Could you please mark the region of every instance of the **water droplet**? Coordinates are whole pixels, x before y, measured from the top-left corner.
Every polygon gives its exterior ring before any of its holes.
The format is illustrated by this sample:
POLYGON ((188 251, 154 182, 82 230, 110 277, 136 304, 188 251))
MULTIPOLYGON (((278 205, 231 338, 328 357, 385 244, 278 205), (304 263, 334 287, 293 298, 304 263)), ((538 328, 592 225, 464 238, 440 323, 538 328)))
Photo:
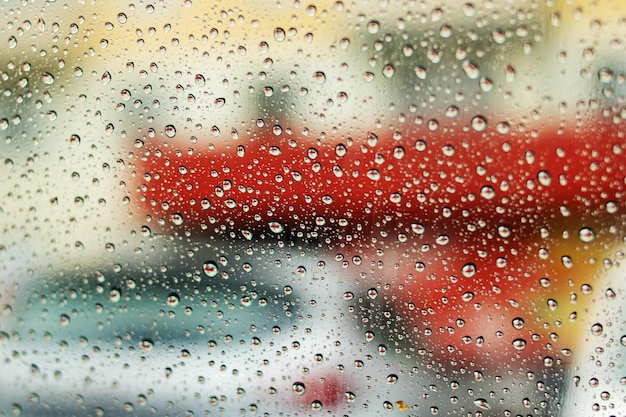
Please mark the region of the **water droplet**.
POLYGON ((175 213, 171 215, 171 220, 174 225, 179 226, 183 224, 184 223, 184 219, 182 215, 179 213, 175 213))
POLYGON ((375 299, 378 295, 378 291, 374 288, 370 288, 367 292, 367 294, 370 299, 375 299))
POLYGON ((613 201, 610 201, 605 204, 605 208, 607 212, 607 213, 612 214, 616 213, 618 210, 618 206, 617 202, 613 201))
POLYGON ((587 243, 588 243, 592 242, 595 238, 595 233, 593 229, 586 227, 579 229, 579 238, 582 242, 587 243))
POLYGON ((388 384, 396 384, 399 378, 398 377, 396 374, 389 374, 386 379, 388 384))
POLYGON ((509 64, 505 66, 505 78, 508 83, 510 83, 514 81, 515 80, 516 72, 514 68, 509 64))
POLYGON ((474 400, 474 404, 478 407, 485 410, 490 410, 491 408, 491 407, 487 400, 482 398, 481 398, 474 400))
POLYGON ((323 406, 322 402, 318 400, 314 400, 311 404, 311 409, 315 411, 319 411, 322 410, 323 406))
POLYGON ((519 351, 525 349, 527 343, 526 340, 519 338, 517 339, 515 339, 512 343, 513 348, 519 351))
POLYGON ((170 138, 172 138, 176 136, 176 128, 172 125, 169 125, 165 126, 165 135, 170 138))
POLYGON ((414 72, 417 78, 421 80, 425 80, 427 77, 427 71, 425 67, 421 66, 417 66, 414 68, 414 72))
POLYGON ((479 76, 479 70, 478 66, 474 63, 468 60, 466 60, 462 63, 462 67, 464 71, 468 78, 473 79, 477 79, 479 76))
POLYGON ((305 387, 304 383, 300 382, 296 382, 292 384, 292 391, 293 391, 295 395, 300 396, 304 395, 306 391, 306 387, 305 387))
POLYGON ((545 170, 542 170, 538 172, 537 177, 540 184, 544 186, 550 186, 552 181, 552 178, 549 172, 545 170))
POLYGON ((388 64, 384 66, 382 71, 383 75, 387 78, 392 78, 394 74, 395 70, 393 66, 390 64, 388 64))
POLYGON ((552 299, 548 299, 547 302, 547 304, 550 310, 552 311, 556 311, 558 307, 558 304, 556 300, 552 299))
POLYGON ((499 236, 503 238, 507 238, 510 237, 511 233, 511 231, 509 227, 504 225, 500 225, 499 227, 498 225, 498 232, 499 236))
POLYGON ((170 293, 167 298, 167 305, 170 307, 174 307, 178 305, 180 301, 180 298, 178 294, 176 293, 170 293))
POLYGON ((281 223, 276 221, 271 221, 273 222, 269 222, 269 227, 272 232, 276 234, 279 234, 283 232, 284 231, 284 227, 281 223))
POLYGON ((283 42, 286 38, 286 35, 285 30, 279 27, 274 29, 274 39, 279 42, 283 42))
POLYGON ((140 343, 140 345, 141 349, 142 349, 149 352, 150 351, 152 351, 154 347, 154 342, 150 339, 143 339, 140 343))
POLYGON ((473 263, 468 263, 463 266, 461 271, 464 277, 469 278, 473 277, 476 274, 477 270, 476 265, 473 263))
POLYGON ((524 328, 525 324, 523 319, 518 317, 512 320, 512 324, 513 326, 516 330, 520 330, 524 328))
POLYGON ((605 292, 605 297, 609 300, 613 300, 616 298, 616 294, 611 288, 607 288, 607 289, 605 292))
POLYGON ((591 332, 594 336, 598 336, 602 334, 603 332, 603 328, 602 324, 598 323, 595 323, 595 324, 591 326, 591 332))
POLYGON ((472 292, 465 292, 461 297, 461 299, 465 302, 470 302, 474 297, 474 293, 472 292))
POLYGON ((561 261, 563 266, 568 269, 571 269, 574 265, 574 263, 571 257, 566 255, 565 255, 561 257, 561 261))
POLYGON ((486 129, 487 125, 487 119, 482 116, 478 115, 474 117, 473 117, 471 121, 471 125, 472 129, 478 132, 480 132, 486 129))
POLYGON ((490 78, 486 77, 482 77, 479 81, 479 85, 482 91, 485 92, 490 92, 493 88, 494 87, 494 83, 490 78))
POLYGON ((48 72, 44 72, 43 74, 42 72, 42 80, 44 84, 49 85, 54 84, 55 80, 54 76, 48 72))
POLYGON ((203 264, 203 270, 205 274, 209 277, 213 278, 213 277, 217 276, 218 272, 218 267, 216 263, 212 261, 208 261, 203 264))
POLYGON ((367 29, 370 34, 375 34, 379 32, 380 26, 379 22, 375 20, 373 20, 369 22, 367 26, 367 29))
POLYGON ((370 342, 374 339, 375 335, 372 331, 366 331, 365 333, 365 337, 366 341, 370 342))

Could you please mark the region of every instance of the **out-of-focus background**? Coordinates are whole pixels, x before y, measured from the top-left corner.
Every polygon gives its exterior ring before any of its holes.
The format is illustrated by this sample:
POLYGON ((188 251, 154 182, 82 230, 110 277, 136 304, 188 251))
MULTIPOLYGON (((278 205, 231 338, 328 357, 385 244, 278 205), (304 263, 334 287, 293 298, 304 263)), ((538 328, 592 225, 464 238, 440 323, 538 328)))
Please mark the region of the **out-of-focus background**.
POLYGON ((319 415, 626 416, 626 309, 624 266, 626 229, 625 82, 626 6, 619 1, 322 1, 184 2, 5 2, 0 5, 0 156, 3 162, 0 195, 0 415, 319 415))

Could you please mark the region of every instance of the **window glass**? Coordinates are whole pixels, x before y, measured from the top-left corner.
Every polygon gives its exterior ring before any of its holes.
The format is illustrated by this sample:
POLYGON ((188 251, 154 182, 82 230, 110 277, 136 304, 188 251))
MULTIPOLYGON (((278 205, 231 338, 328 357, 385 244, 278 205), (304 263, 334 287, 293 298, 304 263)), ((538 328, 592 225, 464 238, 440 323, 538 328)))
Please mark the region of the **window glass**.
POLYGON ((626 344, 625 295, 626 189, 625 70, 626 8, 621 1, 292 1, 54 2, 6 1, 0 5, 0 172, 0 415, 55 416, 181 415, 186 416, 282 415, 509 416, 618 416, 626 414, 626 344))

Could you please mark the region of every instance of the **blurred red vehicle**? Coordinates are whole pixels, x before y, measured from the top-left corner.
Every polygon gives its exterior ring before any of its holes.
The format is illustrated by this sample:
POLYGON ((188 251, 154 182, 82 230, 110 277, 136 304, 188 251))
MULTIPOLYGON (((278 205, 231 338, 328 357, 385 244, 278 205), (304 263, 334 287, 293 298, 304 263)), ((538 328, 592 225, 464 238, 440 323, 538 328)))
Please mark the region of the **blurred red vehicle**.
POLYGON ((390 284, 389 304, 415 334, 409 338, 439 356, 467 362, 537 359, 544 362, 568 356, 573 334, 564 323, 575 322, 575 309, 556 308, 568 303, 599 267, 592 259, 621 236, 604 233, 612 227, 624 230, 626 164, 623 156, 626 146, 623 129, 609 120, 601 119, 563 127, 545 126, 535 128, 488 127, 479 132, 471 128, 371 132, 356 136, 313 139, 266 127, 255 129, 250 135, 209 146, 188 146, 164 140, 148 144, 135 159, 137 193, 132 197, 134 212, 146 218, 146 225, 158 233, 201 232, 254 240, 271 236, 308 241, 324 251, 341 249, 358 268, 367 269, 363 261, 384 260, 380 279, 390 284), (589 261, 572 269, 570 252, 588 251, 589 261))

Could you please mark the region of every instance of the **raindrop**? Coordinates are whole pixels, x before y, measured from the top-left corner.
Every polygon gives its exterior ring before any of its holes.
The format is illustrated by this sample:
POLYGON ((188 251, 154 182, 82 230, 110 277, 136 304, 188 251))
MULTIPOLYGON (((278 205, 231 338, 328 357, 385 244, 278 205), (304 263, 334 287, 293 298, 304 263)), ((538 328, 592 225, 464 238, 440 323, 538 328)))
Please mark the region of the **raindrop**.
POLYGON ((550 310, 552 311, 556 311, 558 307, 558 304, 556 300, 552 299, 548 299, 547 302, 547 304, 550 310))
POLYGON ((523 329, 525 324, 523 319, 518 317, 512 320, 512 324, 515 329, 518 330, 519 330, 523 329))
POLYGON ((518 338, 519 339, 515 339, 512 343, 512 345, 517 351, 525 349, 527 343, 524 339, 518 338))
POLYGON ((182 215, 179 213, 175 213, 171 215, 171 220, 174 225, 179 226, 183 224, 184 223, 184 219, 182 215))
POLYGON ((478 132, 484 131, 487 126, 487 119, 484 117, 479 115, 474 117, 473 117, 471 121, 471 125, 472 129, 478 132))
POLYGON ((322 402, 318 400, 314 400, 311 404, 311 409, 315 411, 319 411, 322 410, 323 406, 322 402))
POLYGON ((605 297, 609 300, 613 300, 616 298, 616 294, 611 288, 607 288, 607 289, 605 292, 605 297))
POLYGON ((382 71, 383 75, 387 78, 392 78, 394 74, 395 70, 393 66, 390 64, 388 64, 384 66, 382 71))
POLYGON ((561 261, 563 266, 568 269, 570 269, 572 268, 574 264, 572 258, 569 256, 565 255, 561 257, 561 261))
POLYGON ((81 141, 81 137, 75 134, 72 134, 70 137, 69 141, 71 146, 74 148, 80 145, 81 141))
POLYGON ((176 293, 170 293, 167 298, 167 305, 170 307, 174 307, 178 305, 180 301, 180 298, 178 294, 176 293))
POLYGON ((474 293, 472 292, 465 292, 461 297, 461 298, 464 302, 468 302, 472 300, 474 297, 474 293))
POLYGON ((540 184, 544 186, 550 186, 551 182, 552 182, 552 178, 549 172, 545 170, 542 170, 538 172, 537 177, 540 184))
POLYGON ((603 328, 602 324, 598 323, 595 323, 595 324, 591 326, 591 332, 594 336, 598 336, 602 334, 603 332, 603 328))
POLYGON ((477 270, 476 265, 473 263, 468 263, 463 266, 461 271, 464 277, 469 278, 473 277, 476 274, 477 270))
POLYGON ((154 343, 152 340, 148 339, 143 339, 140 343, 140 347, 144 350, 150 352, 148 351, 152 351, 154 347, 154 343))
POLYGON ((367 29, 370 34, 375 34, 379 32, 380 26, 379 22, 375 20, 373 20, 369 22, 367 26, 367 29))
POLYGON ((605 208, 607 212, 607 213, 612 214, 616 213, 618 210, 618 205, 617 203, 613 201, 610 201, 605 204, 605 208))
POLYGON ((55 79, 53 75, 47 72, 44 72, 42 75, 42 80, 44 84, 49 85, 53 84, 55 81, 55 79))
POLYGON ((300 396, 304 395, 306 391, 306 389, 304 383, 300 382, 296 382, 292 384, 292 391, 293 391, 295 395, 300 396))
POLYGON ((592 242, 595 238, 595 233, 593 229, 586 227, 579 229, 579 238, 582 242, 587 243, 588 243, 592 242))
POLYGON ((165 126, 165 135, 170 138, 172 138, 176 136, 176 128, 172 125, 169 125, 165 126))
POLYGON ((286 38, 286 34, 284 29, 280 28, 275 28, 274 31, 274 39, 279 42, 283 42, 286 38))
POLYGON ((421 80, 425 80, 427 77, 427 71, 425 67, 421 66, 418 66, 414 68, 414 72, 417 78, 421 80))
POLYGON ((271 231, 276 234, 280 234, 281 233, 284 231, 284 227, 281 223, 276 221, 271 221, 273 222, 269 222, 269 226, 271 231))
POLYGON ((477 79, 479 75, 479 70, 478 66, 474 63, 468 60, 466 60, 462 63, 462 67, 464 71, 468 78, 473 79, 477 79))
POLYGON ((203 87, 206 85, 206 81, 205 77, 201 74, 196 74, 194 79, 195 81, 195 85, 200 86, 198 87, 203 87))
POLYGON ((510 237, 511 233, 511 231, 509 227, 504 225, 500 225, 499 227, 498 225, 498 232, 499 236, 503 238, 507 238, 510 237))
POLYGON ((217 276, 218 272, 218 267, 216 263, 212 261, 208 261, 203 264, 203 270, 205 274, 209 277, 213 278, 213 277, 217 276))
POLYGON ((485 410, 490 410, 491 408, 490 404, 488 403, 486 399, 480 398, 475 400, 474 399, 474 404, 478 407, 485 410))
POLYGON ((110 290, 110 300, 115 303, 120 301, 119 300, 121 299, 121 289, 115 287, 110 290))

